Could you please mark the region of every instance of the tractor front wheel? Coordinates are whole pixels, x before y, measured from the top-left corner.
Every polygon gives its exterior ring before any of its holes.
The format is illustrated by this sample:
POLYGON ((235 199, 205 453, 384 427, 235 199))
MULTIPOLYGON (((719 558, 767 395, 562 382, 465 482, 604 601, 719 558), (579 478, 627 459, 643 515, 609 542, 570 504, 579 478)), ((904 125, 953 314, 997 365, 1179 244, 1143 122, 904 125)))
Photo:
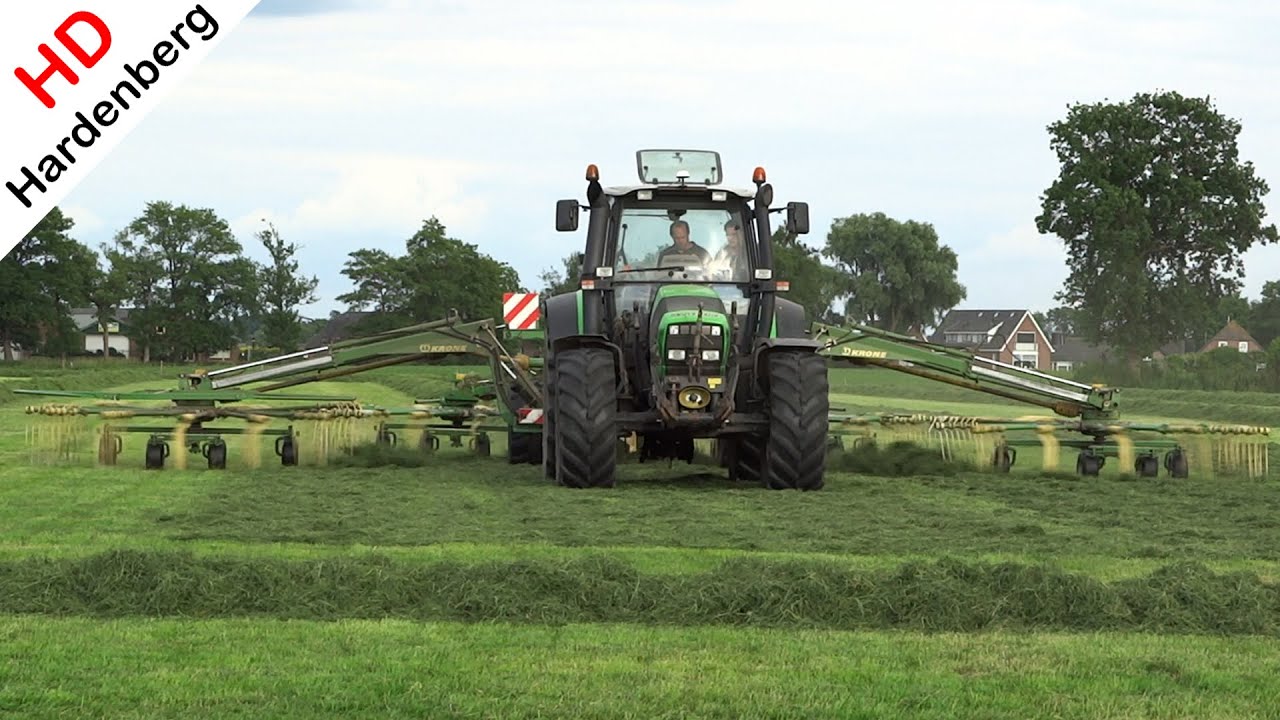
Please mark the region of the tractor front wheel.
POLYGON ((614 359, 609 351, 597 348, 579 348, 561 352, 555 362, 554 443, 556 478, 560 484, 574 488, 613 487, 615 483, 617 426, 616 421, 616 389, 614 359))
POLYGON ((829 382, 825 358, 814 353, 777 351, 767 358, 768 398, 770 414, 770 426, 763 459, 762 473, 765 484, 772 489, 820 490, 824 485, 827 434, 829 426, 829 382))
POLYGON ((748 435, 744 434, 731 440, 726 453, 729 472, 729 477, 731 481, 755 484, 761 482, 766 443, 766 438, 762 436, 748 435))

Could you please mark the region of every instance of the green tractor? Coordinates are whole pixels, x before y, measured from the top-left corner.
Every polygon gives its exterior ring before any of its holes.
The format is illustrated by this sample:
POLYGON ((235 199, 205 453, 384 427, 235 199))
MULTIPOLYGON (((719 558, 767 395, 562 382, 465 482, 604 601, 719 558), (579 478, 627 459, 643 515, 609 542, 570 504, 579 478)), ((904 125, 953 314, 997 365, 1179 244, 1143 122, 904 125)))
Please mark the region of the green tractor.
MULTIPOLYGON (((634 435, 639 461, 659 459, 694 461, 696 439, 713 439, 720 464, 733 478, 777 489, 818 490, 824 485, 829 406, 827 367, 801 305, 776 295, 790 287, 774 278, 771 222, 773 191, 761 167, 753 171, 754 190, 724 187, 719 153, 694 150, 642 150, 637 153, 638 185, 602 188, 596 165, 587 166, 587 206, 572 199, 557 202, 556 227, 562 233, 578 230, 580 210, 589 212, 579 290, 543 298, 541 312, 545 320, 543 445, 542 460, 546 476, 573 488, 613 487, 621 439, 634 435)), ((796 234, 808 233, 808 204, 794 201, 785 206, 787 231, 796 234)))

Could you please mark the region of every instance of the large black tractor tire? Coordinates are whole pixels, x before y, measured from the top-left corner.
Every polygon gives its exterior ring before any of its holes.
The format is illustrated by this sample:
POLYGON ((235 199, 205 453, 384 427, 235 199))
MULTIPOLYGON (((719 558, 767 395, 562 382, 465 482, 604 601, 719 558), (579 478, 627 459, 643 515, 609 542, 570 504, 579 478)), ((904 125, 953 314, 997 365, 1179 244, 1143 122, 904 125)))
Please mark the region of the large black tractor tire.
POLYGON ((543 430, 541 434, 541 460, 544 476, 550 480, 556 480, 557 454, 555 428, 555 389, 553 373, 547 372, 547 383, 544 387, 544 400, 543 430))
POLYGON ((533 451, 532 445, 529 441, 533 438, 530 434, 508 431, 508 464, 524 464, 530 462, 533 451))
POLYGON ((730 441, 734 444, 731 448, 728 467, 730 481, 757 484, 762 481, 762 473, 767 439, 766 436, 742 435, 730 441))
POLYGON ((823 357, 809 352, 776 351, 767 358, 767 372, 770 425, 762 466, 763 482, 771 489, 819 490, 823 487, 827 454, 826 447, 829 424, 829 386, 827 366, 823 357))
POLYGON ((617 427, 616 418, 616 388, 614 358, 609 351, 596 348, 580 348, 561 352, 555 365, 555 415, 554 419, 556 478, 561 485, 577 488, 613 487, 615 483, 617 427))

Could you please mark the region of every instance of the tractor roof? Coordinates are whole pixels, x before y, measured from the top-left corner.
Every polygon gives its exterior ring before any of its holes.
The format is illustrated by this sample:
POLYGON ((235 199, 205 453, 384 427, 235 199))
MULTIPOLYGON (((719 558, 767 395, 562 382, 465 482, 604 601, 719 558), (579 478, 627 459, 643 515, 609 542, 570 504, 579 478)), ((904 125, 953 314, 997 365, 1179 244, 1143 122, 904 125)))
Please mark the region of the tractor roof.
POLYGON ((718 185, 686 185, 682 186, 676 183, 655 183, 651 184, 640 184, 620 186, 609 186, 601 188, 607 196, 618 197, 638 190, 653 189, 680 189, 705 192, 719 191, 727 192, 739 197, 747 199, 754 198, 756 192, 752 189, 727 187, 718 185))

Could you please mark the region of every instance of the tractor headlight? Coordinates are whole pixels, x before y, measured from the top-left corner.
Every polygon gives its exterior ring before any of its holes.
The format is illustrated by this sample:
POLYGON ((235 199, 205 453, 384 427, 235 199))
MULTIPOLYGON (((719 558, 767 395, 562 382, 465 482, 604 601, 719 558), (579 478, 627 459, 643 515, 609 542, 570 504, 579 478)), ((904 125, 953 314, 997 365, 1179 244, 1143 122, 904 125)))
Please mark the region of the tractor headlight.
POLYGON ((668 359, 674 361, 684 361, 686 357, 686 351, 683 349, 669 349, 667 355, 668 359))
POLYGON ((720 358, 720 350, 703 350, 701 353, 701 360, 708 362, 717 362, 720 358))

